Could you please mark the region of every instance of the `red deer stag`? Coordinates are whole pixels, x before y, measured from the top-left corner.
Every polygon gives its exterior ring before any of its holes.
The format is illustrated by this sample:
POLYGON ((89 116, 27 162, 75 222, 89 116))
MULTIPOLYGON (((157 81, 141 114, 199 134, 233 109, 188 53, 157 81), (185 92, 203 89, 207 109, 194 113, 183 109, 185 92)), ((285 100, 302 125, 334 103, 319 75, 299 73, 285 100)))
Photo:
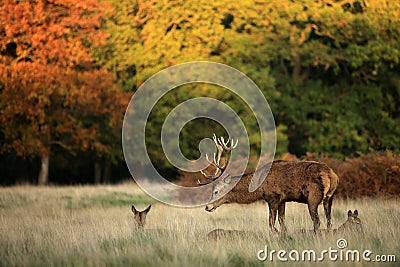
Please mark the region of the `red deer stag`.
POLYGON ((232 139, 230 147, 228 138, 226 143, 222 137, 218 138, 214 135, 213 139, 217 150, 217 154, 211 162, 206 154, 207 161, 215 168, 215 172, 210 175, 201 170, 201 173, 209 180, 204 183, 198 182, 199 185, 213 183, 213 189, 211 198, 208 205, 206 205, 206 211, 211 212, 223 204, 228 203, 248 204, 261 200, 267 201, 269 208, 269 226, 272 231, 277 231, 275 224, 277 214, 278 212, 278 220, 281 226, 281 230, 285 233, 286 229, 284 224, 285 212, 285 203, 292 201, 307 204, 308 208, 314 227, 314 231, 318 230, 320 226, 320 222, 318 214, 318 206, 323 202, 324 209, 327 221, 327 228, 331 229, 331 209, 334 194, 339 181, 338 177, 333 170, 323 163, 311 161, 285 161, 279 160, 268 163, 262 167, 261 171, 270 167, 270 170, 262 184, 254 192, 249 192, 249 186, 254 172, 242 175, 236 176, 224 172, 229 163, 232 150, 237 146, 232 139), (221 165, 221 155, 224 150, 226 154, 225 164, 221 165), (233 189, 232 184, 237 182, 233 189))

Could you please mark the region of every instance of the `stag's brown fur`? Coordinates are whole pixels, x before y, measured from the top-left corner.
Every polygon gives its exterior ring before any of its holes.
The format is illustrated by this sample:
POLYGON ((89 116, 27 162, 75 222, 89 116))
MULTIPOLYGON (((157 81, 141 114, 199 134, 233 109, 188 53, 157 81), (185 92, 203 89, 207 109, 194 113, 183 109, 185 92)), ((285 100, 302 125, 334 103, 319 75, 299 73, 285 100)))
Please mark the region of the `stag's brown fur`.
POLYGON ((242 178, 236 177, 226 176, 215 182, 214 181, 211 203, 206 206, 206 210, 210 212, 214 210, 221 205, 227 203, 231 203, 248 204, 256 201, 263 200, 267 202, 269 206, 269 225, 272 231, 276 231, 275 222, 277 213, 279 214, 278 219, 283 231, 287 231, 284 224, 285 208, 285 202, 293 201, 307 204, 314 226, 314 231, 319 230, 320 222, 318 212, 318 205, 323 202, 327 223, 328 230, 331 228, 331 208, 334 194, 339 180, 337 175, 326 164, 312 161, 285 161, 279 160, 273 162, 268 174, 261 186, 253 192, 249 192, 249 186, 254 173, 246 174, 242 178), (218 198, 230 184, 236 181, 240 179, 236 185, 229 192, 219 199, 218 198))

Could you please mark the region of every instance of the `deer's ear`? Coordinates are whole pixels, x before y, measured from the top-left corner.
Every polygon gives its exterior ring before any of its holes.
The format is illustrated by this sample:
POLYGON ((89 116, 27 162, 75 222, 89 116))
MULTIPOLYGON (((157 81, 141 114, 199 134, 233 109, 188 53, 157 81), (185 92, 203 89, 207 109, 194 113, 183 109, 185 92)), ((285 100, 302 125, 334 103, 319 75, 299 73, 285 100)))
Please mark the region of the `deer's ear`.
POLYGON ((229 175, 223 179, 223 182, 227 184, 229 184, 231 181, 232 180, 230 175, 229 175))
POLYGON ((134 214, 138 212, 137 211, 133 205, 132 205, 131 209, 134 214))
POLYGON ((150 211, 151 207, 151 205, 150 205, 142 212, 148 213, 150 211))
POLYGON ((358 210, 356 209, 353 214, 355 218, 356 217, 358 216, 358 210))
POLYGON ((352 217, 352 211, 350 209, 348 212, 348 217, 352 217))

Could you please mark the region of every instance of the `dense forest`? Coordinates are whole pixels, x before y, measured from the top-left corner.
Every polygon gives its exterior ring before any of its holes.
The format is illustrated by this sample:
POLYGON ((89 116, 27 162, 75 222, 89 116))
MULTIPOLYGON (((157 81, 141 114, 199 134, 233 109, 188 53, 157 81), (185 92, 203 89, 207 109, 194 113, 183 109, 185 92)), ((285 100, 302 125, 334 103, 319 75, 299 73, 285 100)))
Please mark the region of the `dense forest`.
MULTIPOLYGON (((177 0, 173 1, 133 0, 1 0, 0 8, 0 184, 30 183, 47 184, 71 184, 115 182, 130 176, 125 164, 121 147, 121 128, 125 110, 131 97, 146 80, 159 71, 173 65, 197 60, 219 62, 236 68, 251 78, 259 87, 268 101, 274 115, 277 132, 276 158, 288 152, 299 157, 309 154, 341 160, 389 150, 399 155, 400 114, 400 2, 384 0, 353 0, 209 1, 177 0)), ((160 132, 167 113, 184 101, 195 97, 206 96, 225 102, 242 118, 250 137, 251 155, 255 157, 260 149, 258 126, 247 106, 236 96, 225 89, 205 84, 189 85, 175 89, 160 100, 153 110, 147 124, 146 141, 151 159, 159 171, 174 179, 179 177, 178 171, 169 164, 160 147, 160 132)), ((183 154, 189 159, 198 157, 197 145, 202 138, 209 137, 214 133, 224 136, 224 130, 216 123, 200 119, 191 122, 182 129, 180 144, 183 154)))

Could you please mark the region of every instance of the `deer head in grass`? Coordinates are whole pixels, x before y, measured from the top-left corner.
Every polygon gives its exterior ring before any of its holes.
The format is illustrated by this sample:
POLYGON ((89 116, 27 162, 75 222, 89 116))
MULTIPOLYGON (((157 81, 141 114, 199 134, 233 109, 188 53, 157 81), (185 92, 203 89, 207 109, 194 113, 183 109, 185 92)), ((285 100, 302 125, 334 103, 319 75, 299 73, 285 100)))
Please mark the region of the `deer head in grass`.
POLYGON ((139 228, 143 228, 145 224, 146 220, 146 217, 151 208, 151 205, 149 205, 146 209, 142 211, 138 211, 134 206, 133 204, 131 208, 131 209, 134 215, 134 219, 137 224, 139 228))

